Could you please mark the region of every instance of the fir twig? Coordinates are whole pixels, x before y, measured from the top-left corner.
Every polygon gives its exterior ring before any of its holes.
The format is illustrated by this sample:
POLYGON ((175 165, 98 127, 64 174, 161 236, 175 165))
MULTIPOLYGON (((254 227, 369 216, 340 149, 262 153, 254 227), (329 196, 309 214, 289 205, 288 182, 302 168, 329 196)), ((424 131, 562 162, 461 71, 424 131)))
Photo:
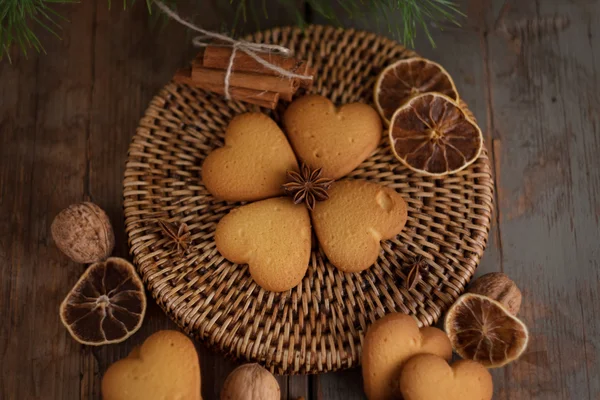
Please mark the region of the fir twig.
MULTIPOLYGON (((438 25, 443 22, 460 26, 458 19, 462 14, 453 0, 384 0, 358 1, 336 0, 342 7, 350 18, 362 18, 365 14, 374 12, 377 18, 384 20, 390 32, 400 39, 407 45, 414 47, 414 41, 417 36, 418 30, 422 29, 431 44, 435 46, 428 24, 434 24, 438 25)), ((312 2, 318 2, 318 0, 308 0, 312 2)), ((321 11, 316 8, 317 13, 321 11)))
MULTIPOLYGON (((6 56, 11 62, 9 50, 13 44, 18 45, 23 53, 27 56, 28 50, 34 50, 37 52, 45 52, 43 45, 35 32, 36 25, 48 31, 59 38, 62 29, 59 21, 66 21, 64 17, 51 7, 60 4, 80 3, 82 0, 0 0, 0 61, 6 56)), ((149 11, 153 0, 145 0, 149 11)), ((126 8, 128 0, 124 0, 123 8, 126 8)), ((111 0, 107 1, 109 8, 111 4, 111 0)))
MULTIPOLYGON (((319 0, 306 0, 308 4, 314 12, 339 25, 338 11, 344 12, 349 19, 363 18, 367 14, 374 13, 378 19, 384 20, 390 32, 403 41, 407 45, 414 47, 414 41, 417 36, 418 30, 422 29, 432 45, 435 46, 429 27, 431 25, 440 26, 444 23, 460 26, 458 19, 463 16, 454 0, 319 0)), ((246 10, 252 6, 252 0, 229 0, 232 4, 236 3, 238 14, 242 13, 244 21, 246 20, 246 10)), ((287 9, 296 8, 297 0, 277 0, 287 9)))
MULTIPOLYGON (((350 18, 362 17, 368 13, 374 12, 386 21, 389 30, 401 38, 406 44, 414 47, 414 40, 419 29, 423 30, 430 42, 434 44, 428 24, 441 26, 443 22, 460 26, 458 19, 462 14, 453 0, 306 0, 313 11, 338 24, 337 11, 341 10, 350 18)), ((25 55, 32 49, 38 52, 44 52, 44 47, 34 31, 37 25, 59 37, 61 28, 59 22, 63 17, 51 7, 57 4, 77 3, 82 0, 0 0, 0 61, 5 55, 10 58, 9 50, 13 44, 19 46, 25 55)), ((255 20, 259 8, 267 19, 266 8, 267 0, 262 0, 254 9, 252 0, 229 0, 236 8, 234 27, 240 17, 245 21, 248 14, 255 20)), ((287 10, 294 11, 300 25, 304 24, 302 13, 298 8, 296 0, 278 0, 287 10)), ((153 0, 144 0, 150 13, 153 0)), ((127 8, 128 3, 132 4, 136 0, 123 0, 123 7, 127 8)), ((107 0, 107 5, 111 6, 111 0, 107 0)), ((166 0, 170 3, 175 3, 175 0, 166 0)))
POLYGON ((0 60, 6 55, 9 56, 9 50, 13 43, 18 45, 23 53, 27 55, 27 50, 34 49, 39 52, 44 50, 40 41, 34 32, 32 26, 37 24, 57 36, 60 26, 57 21, 62 17, 49 7, 54 3, 72 3, 78 0, 2 0, 0 3, 0 60))

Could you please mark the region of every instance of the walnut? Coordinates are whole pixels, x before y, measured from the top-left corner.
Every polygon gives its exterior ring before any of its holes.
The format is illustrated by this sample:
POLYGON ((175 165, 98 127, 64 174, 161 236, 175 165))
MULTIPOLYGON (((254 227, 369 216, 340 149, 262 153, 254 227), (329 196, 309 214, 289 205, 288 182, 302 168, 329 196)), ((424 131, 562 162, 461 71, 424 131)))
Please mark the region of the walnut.
POLYGON ((76 262, 85 264, 103 261, 112 253, 115 242, 114 233, 107 214, 98 206, 90 202, 74 204, 61 211, 55 218, 51 226, 51 234, 58 248, 71 259, 76 262))
POLYGON ((483 295, 499 302, 513 315, 517 315, 521 305, 522 297, 521 292, 515 283, 505 274, 498 272, 494 272, 483 275, 474 281, 469 288, 467 292, 483 295))
POLYGON ((221 400, 280 400, 280 388, 278 382, 272 374, 258 364, 245 364, 232 371, 226 379, 220 396, 221 400))

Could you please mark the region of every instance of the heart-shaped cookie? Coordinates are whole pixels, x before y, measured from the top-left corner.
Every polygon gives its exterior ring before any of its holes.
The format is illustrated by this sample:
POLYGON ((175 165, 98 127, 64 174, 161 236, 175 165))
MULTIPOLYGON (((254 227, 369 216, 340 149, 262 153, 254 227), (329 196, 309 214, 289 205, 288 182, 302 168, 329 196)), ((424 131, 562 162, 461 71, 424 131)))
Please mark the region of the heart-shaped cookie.
POLYGON ((295 100, 286 110, 283 117, 284 127, 298 158, 313 168, 322 168, 324 177, 335 179, 341 178, 351 172, 359 165, 377 148, 382 136, 382 125, 379 115, 375 109, 365 104, 359 103, 348 104, 337 109, 329 99, 318 95, 308 95, 295 100))
POLYGON ((470 360, 460 360, 449 366, 445 359, 431 354, 421 354, 412 358, 405 363, 398 382, 400 391, 404 400, 491 400, 493 395, 493 384, 491 375, 485 367, 478 363, 470 360))
POLYGON ((321 247, 331 263, 339 269, 346 272, 359 272, 373 265, 377 259, 380 251, 380 241, 395 237, 403 228, 407 219, 407 206, 401 195, 392 189, 381 185, 362 180, 343 180, 333 184, 329 190, 329 200, 317 203, 312 213, 313 224, 321 247))
POLYGON ((104 400, 190 399, 188 400, 201 400, 201 382, 199 361, 197 353, 193 343, 188 337, 177 331, 166 330, 154 333, 139 347, 134 349, 129 356, 111 365, 106 372, 102 380, 101 391, 104 400))
POLYGON ((389 400, 398 398, 398 378, 405 362, 417 354, 426 353, 435 354, 449 360, 452 354, 452 348, 449 340, 445 333, 439 329, 432 327, 419 328, 416 321, 413 317, 399 313, 391 313, 378 320, 368 328, 363 344, 362 353, 362 369, 365 392, 369 400, 389 400))
POLYGON ((291 170, 297 170, 298 166, 294 153, 285 136, 276 123, 263 113, 246 113, 236 117, 231 121, 226 130, 224 147, 212 151, 206 158, 202 166, 202 180, 207 190, 216 198, 229 201, 254 201, 284 194, 282 186, 286 181, 286 171, 291 170))
POLYGON ((311 230, 310 219, 307 208, 302 204, 294 204, 290 198, 280 197, 249 204, 234 209, 219 222, 216 228, 215 237, 217 249, 229 261, 240 264, 248 264, 250 274, 257 284, 268 291, 281 292, 292 288, 299 284, 306 273, 311 252, 311 230))

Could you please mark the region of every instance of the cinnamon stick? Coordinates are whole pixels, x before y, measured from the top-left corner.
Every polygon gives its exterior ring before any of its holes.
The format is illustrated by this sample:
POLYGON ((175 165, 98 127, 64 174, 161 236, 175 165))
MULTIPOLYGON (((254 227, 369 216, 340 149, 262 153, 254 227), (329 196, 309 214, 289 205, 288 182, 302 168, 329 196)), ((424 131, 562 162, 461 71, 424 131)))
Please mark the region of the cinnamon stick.
MULTIPOLYGON (((282 99, 290 99, 297 90, 300 84, 298 80, 275 76, 270 76, 247 72, 232 72, 229 78, 229 84, 230 88, 235 87, 264 91, 279 92, 282 99)), ((193 81, 199 84, 220 84, 224 86, 226 71, 222 70, 206 68, 194 61, 192 68, 191 75, 193 81)))
MULTIPOLYGON (((271 109, 275 109, 280 96, 278 92, 251 89, 236 87, 230 87, 229 90, 230 94, 233 99, 257 105, 271 109)), ((224 84, 220 81, 199 83, 192 79, 192 72, 191 68, 184 68, 178 70, 173 78, 175 82, 183 83, 212 92, 220 94, 224 94, 224 84)))
MULTIPOLYGON (((229 65, 232 49, 225 47, 208 46, 204 50, 203 54, 198 54, 197 61, 202 60, 203 66, 209 68, 226 69, 229 65)), ((237 51, 235 55, 232 71, 245 72, 252 72, 265 75, 278 76, 279 73, 264 66, 247 54, 242 51, 237 51)), ((308 67, 305 61, 300 60, 290 57, 285 57, 281 55, 269 53, 258 53, 259 57, 270 63, 293 73, 305 75, 308 67)), ((302 87, 306 85, 310 86, 312 81, 308 80, 299 80, 302 87)))
MULTIPOLYGON (((228 67, 232 51, 232 48, 223 47, 209 46, 204 49, 203 60, 203 65, 208 68, 226 69, 228 67)), ((237 51, 234 60, 233 71, 252 72, 269 75, 277 76, 278 73, 264 66, 247 54, 242 51, 237 51)), ((272 64, 291 72, 295 72, 302 62, 290 57, 285 57, 281 55, 269 53, 258 53, 259 57, 272 64)))
MULTIPOLYGON (((315 69, 311 67, 305 61, 301 61, 302 64, 299 68, 300 74, 307 76, 314 77, 315 73, 315 69)), ((307 90, 311 89, 313 85, 313 79, 298 79, 299 86, 307 90)))

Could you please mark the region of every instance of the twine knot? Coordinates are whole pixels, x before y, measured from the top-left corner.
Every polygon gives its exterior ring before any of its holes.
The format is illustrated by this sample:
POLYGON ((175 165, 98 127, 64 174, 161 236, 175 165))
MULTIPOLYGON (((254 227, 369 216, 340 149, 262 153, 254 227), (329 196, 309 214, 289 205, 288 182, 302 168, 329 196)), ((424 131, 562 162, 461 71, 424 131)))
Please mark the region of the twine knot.
POLYGON ((157 0, 154 3, 160 10, 172 19, 192 30, 203 34, 193 38, 192 43, 197 47, 204 47, 215 44, 219 46, 232 48, 232 50, 224 80, 224 91, 225 97, 228 101, 230 97, 229 89, 234 60, 237 51, 242 51, 251 57, 266 68, 276 72, 283 77, 293 79, 310 80, 314 77, 294 73, 286 70, 265 60, 256 53, 273 53, 285 56, 291 56, 292 53, 290 49, 279 45, 256 43, 243 40, 236 40, 226 35, 206 30, 199 27, 182 18, 181 16, 161 2, 157 0))

